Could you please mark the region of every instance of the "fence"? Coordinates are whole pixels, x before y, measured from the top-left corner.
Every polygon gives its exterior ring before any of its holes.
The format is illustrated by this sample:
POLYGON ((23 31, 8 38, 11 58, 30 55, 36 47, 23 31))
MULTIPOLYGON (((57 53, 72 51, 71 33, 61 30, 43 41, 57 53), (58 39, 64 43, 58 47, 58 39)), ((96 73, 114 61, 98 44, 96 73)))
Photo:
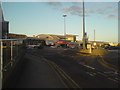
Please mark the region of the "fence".
POLYGON ((4 77, 5 79, 6 77, 9 73, 12 67, 14 67, 14 66, 20 56, 21 58, 22 56, 23 55, 25 50, 25 46, 23 42, 24 39, 0 39, 0 69, 1 71, 0 76, 3 81, 4 77))

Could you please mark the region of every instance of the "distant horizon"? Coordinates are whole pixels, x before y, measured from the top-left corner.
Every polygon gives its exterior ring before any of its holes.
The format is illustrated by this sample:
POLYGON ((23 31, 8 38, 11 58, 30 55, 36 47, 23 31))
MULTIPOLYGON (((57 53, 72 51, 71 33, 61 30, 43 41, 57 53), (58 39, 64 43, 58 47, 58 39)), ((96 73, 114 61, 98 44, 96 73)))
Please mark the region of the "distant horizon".
MULTIPOLYGON (((4 17, 7 22, 8 20, 10 25, 9 32, 11 33, 20 34, 24 34, 28 36, 31 36, 41 34, 49 34, 64 35, 64 20, 62 16, 63 14, 67 14, 66 21, 66 33, 68 34, 79 35, 78 40, 82 40, 82 16, 81 18, 82 12, 82 5, 80 2, 76 2, 72 3, 72 2, 67 3, 57 2, 33 2, 3 2, 2 4, 4 13, 4 17)), ((93 41, 94 33, 94 28, 96 31, 96 41, 114 42, 118 42, 118 3, 116 2, 87 2, 85 3, 86 11, 86 15, 85 19, 86 23, 86 31, 88 35, 90 41, 93 41)))

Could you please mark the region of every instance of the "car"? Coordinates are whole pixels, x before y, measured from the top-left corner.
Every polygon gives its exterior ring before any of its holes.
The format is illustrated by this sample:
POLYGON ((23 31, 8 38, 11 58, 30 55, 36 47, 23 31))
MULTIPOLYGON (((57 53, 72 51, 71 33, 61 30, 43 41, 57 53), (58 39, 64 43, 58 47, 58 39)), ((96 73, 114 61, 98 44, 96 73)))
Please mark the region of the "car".
POLYGON ((72 42, 68 43, 67 42, 67 47, 70 48, 78 48, 79 46, 79 44, 72 42))
POLYGON ((118 48, 118 46, 108 46, 106 47, 105 48, 105 49, 112 50, 117 50, 118 48))

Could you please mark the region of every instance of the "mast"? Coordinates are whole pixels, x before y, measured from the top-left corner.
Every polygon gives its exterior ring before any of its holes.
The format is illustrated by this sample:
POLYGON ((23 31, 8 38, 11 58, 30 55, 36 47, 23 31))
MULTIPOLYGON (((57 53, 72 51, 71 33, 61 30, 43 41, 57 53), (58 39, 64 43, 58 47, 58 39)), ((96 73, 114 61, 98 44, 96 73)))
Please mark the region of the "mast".
POLYGON ((84 4, 84 0, 83 1, 83 49, 86 49, 86 45, 85 36, 85 9, 84 4))

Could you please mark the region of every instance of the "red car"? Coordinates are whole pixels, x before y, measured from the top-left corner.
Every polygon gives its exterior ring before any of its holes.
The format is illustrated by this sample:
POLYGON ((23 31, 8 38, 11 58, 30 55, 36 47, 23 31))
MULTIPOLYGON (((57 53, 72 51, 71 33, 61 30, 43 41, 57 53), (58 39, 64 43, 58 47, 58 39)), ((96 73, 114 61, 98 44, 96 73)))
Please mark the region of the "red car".
POLYGON ((65 44, 69 42, 61 41, 57 41, 54 43, 59 44, 65 44))

